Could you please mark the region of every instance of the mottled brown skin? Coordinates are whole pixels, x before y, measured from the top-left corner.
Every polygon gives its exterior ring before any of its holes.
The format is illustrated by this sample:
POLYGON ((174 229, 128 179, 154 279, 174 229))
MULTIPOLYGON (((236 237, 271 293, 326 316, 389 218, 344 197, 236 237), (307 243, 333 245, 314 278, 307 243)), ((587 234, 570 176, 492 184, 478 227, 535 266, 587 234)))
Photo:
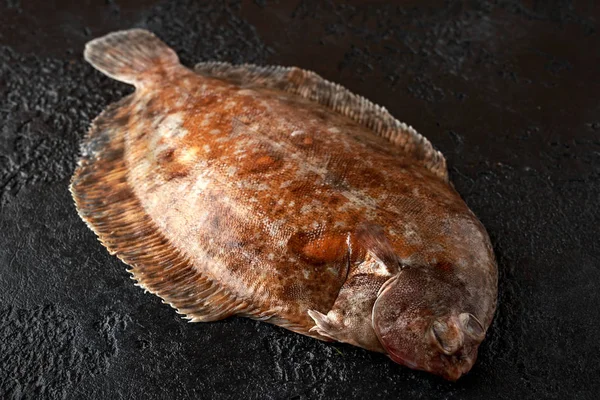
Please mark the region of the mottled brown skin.
MULTIPOLYGON (((145 37, 157 57, 145 68, 106 65, 90 56, 91 62, 108 74, 137 86, 134 94, 99 122, 109 125, 111 131, 89 137, 106 137, 122 156, 111 161, 123 167, 118 183, 126 188, 132 215, 143 215, 151 231, 167 242, 155 252, 181 254, 181 263, 200 279, 224 290, 223 294, 188 307, 177 303, 182 297, 145 277, 142 266, 152 268, 150 260, 137 261, 138 253, 120 257, 138 269, 138 281, 196 320, 208 321, 236 314, 262 319, 321 340, 337 340, 388 354, 394 361, 455 380, 471 368, 496 306, 497 271, 487 232, 447 181, 363 125, 316 102, 280 90, 263 88, 257 81, 245 86, 195 73, 178 64, 176 57, 145 37), (208 312, 219 305, 219 313, 208 312)), ((106 244, 121 220, 94 219, 96 203, 81 200, 91 182, 83 183, 79 176, 106 177, 106 190, 111 191, 110 171, 100 175, 93 165, 102 166, 102 159, 85 159, 74 179, 73 189, 80 213, 106 244), (112 228, 102 232, 103 224, 112 228)), ((143 244, 106 246, 117 253, 143 244)), ((202 297, 202 291, 194 292, 194 284, 185 279, 190 296, 202 297)), ((180 282, 173 277, 173 288, 180 282)))

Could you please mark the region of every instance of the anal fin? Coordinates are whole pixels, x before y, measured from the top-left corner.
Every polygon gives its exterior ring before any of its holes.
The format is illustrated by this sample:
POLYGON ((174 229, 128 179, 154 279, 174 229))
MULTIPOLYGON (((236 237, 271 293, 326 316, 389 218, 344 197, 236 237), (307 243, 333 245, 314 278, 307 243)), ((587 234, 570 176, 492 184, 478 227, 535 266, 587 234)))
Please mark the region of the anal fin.
POLYGON ((97 235, 105 247, 131 267, 130 271, 140 287, 158 296, 192 321, 215 321, 235 314, 256 318, 269 318, 268 314, 259 310, 247 301, 237 297, 217 282, 201 272, 201 266, 194 265, 186 254, 169 243, 168 239, 163 235, 143 208, 127 182, 127 167, 124 157, 124 138, 127 127, 122 120, 133 97, 129 96, 110 106, 94 121, 82 148, 82 157, 72 179, 70 188, 80 216, 97 235))

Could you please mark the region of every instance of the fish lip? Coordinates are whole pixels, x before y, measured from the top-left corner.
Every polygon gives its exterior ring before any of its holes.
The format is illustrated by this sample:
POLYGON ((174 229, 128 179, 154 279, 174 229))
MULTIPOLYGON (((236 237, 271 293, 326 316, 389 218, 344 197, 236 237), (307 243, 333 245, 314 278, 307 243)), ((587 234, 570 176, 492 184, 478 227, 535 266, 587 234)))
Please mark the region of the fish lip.
POLYGON ((450 364, 449 361, 445 362, 441 361, 435 362, 433 365, 429 364, 425 366, 418 365, 417 363, 392 351, 388 348, 384 346, 387 352, 388 357, 393 361, 397 363, 408 367, 412 369, 423 371, 439 376, 448 381, 455 382, 470 371, 473 365, 473 363, 470 358, 462 362, 455 364, 450 364))
MULTIPOLYGON (((470 357, 465 357, 467 358, 462 359, 455 363, 452 363, 448 360, 445 364, 444 362, 436 363, 427 371, 439 375, 445 379, 454 382, 469 372, 472 368, 474 364, 474 360, 470 357)), ((450 358, 447 356, 441 355, 442 358, 450 358)))

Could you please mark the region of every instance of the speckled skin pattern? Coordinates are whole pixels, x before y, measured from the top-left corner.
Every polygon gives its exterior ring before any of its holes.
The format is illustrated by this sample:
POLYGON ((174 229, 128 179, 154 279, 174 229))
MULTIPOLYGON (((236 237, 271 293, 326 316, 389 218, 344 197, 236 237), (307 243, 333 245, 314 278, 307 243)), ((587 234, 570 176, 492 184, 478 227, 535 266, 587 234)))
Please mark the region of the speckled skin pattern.
POLYGON ((323 105, 346 91, 315 76, 303 82, 303 70, 271 68, 257 79, 250 72, 261 68, 219 65, 220 77, 197 73, 180 65, 175 53, 147 30, 117 32, 88 43, 84 57, 105 74, 135 85, 136 92, 97 118, 83 147, 83 158, 73 178, 72 190, 80 214, 109 250, 133 267, 132 273, 140 285, 163 298, 193 321, 213 321, 235 314, 262 320, 323 340, 338 340, 387 354, 396 362, 455 380, 471 369, 496 307, 497 269, 487 232, 448 182, 438 154, 422 139, 407 147, 406 142, 419 135, 402 124, 389 141, 368 127, 381 125, 386 112, 362 102, 340 105, 340 113, 323 105), (320 102, 268 86, 274 80, 294 82, 300 93, 315 81, 320 102), (222 78, 229 69, 236 70, 236 83, 222 78))
POLYGON ((600 2, 583 0, 372 1, 238 0, 90 0, 85 2, 0 0, 0 399, 214 399, 325 400, 354 398, 420 400, 562 399, 595 400, 600 392, 600 267, 600 244, 598 240, 600 184, 599 24, 600 2), (186 67, 211 59, 235 64, 284 65, 311 70, 387 108, 396 117, 413 125, 445 154, 451 183, 488 231, 497 258, 499 275, 498 307, 472 370, 456 382, 448 382, 431 373, 405 368, 379 353, 343 343, 320 341, 253 319, 233 317, 215 323, 189 323, 158 297, 135 286, 124 262, 109 254, 76 212, 68 186, 81 154, 80 146, 93 120, 111 104, 134 92, 134 87, 104 76, 82 58, 85 43, 106 33, 135 27, 148 29, 174 48, 186 67))

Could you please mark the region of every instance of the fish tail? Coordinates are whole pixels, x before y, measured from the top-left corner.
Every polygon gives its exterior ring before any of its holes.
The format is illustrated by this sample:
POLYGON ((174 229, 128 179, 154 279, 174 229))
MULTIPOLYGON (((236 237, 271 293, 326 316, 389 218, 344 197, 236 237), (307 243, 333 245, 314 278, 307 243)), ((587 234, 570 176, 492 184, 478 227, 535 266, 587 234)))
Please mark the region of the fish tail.
POLYGON ((139 29, 128 30, 115 32, 93 40, 87 43, 84 52, 84 57, 91 65, 111 78, 140 87, 146 83, 168 75, 170 71, 181 65, 175 52, 151 32, 139 29))

